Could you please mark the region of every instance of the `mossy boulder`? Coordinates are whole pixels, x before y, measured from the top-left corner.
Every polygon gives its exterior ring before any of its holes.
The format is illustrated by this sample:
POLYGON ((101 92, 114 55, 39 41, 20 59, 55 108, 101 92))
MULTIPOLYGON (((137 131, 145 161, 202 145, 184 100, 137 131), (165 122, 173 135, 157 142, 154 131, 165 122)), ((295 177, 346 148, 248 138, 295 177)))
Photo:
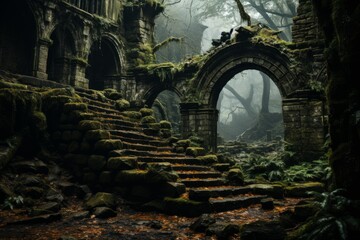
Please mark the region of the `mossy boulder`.
POLYGON ((189 139, 184 139, 186 140, 180 140, 175 143, 176 148, 177 147, 181 147, 185 148, 189 147, 189 146, 191 142, 189 139))
POLYGON ((130 108, 130 105, 129 101, 128 101, 124 99, 120 99, 116 101, 115 104, 115 108, 120 111, 124 111, 130 108))
POLYGON ((107 165, 107 169, 112 170, 128 170, 133 169, 137 167, 137 157, 128 157, 124 156, 122 157, 112 157, 108 159, 107 165))
POLYGON ((171 129, 161 129, 160 132, 160 137, 164 138, 168 138, 172 136, 172 133, 171 129))
POLYGON ((164 120, 162 120, 159 122, 162 129, 171 129, 172 127, 171 122, 164 120))
POLYGON ((310 182, 306 183, 298 183, 291 186, 289 186, 285 187, 285 196, 290 197, 308 197, 312 196, 311 193, 312 192, 320 192, 320 193, 325 191, 324 184, 319 182, 310 182))
POLYGON ((149 184, 158 184, 168 182, 176 182, 179 177, 178 176, 175 172, 165 171, 160 169, 150 168, 147 173, 146 176, 146 182, 149 184))
POLYGON ((150 116, 154 116, 154 110, 150 108, 141 108, 139 112, 141 113, 142 117, 150 116))
POLYGON ((93 130, 97 130, 101 129, 101 123, 99 121, 89 120, 84 120, 80 121, 78 125, 79 125, 79 129, 84 131, 93 130))
POLYGON ((85 136, 85 140, 94 142, 105 139, 110 139, 110 132, 105 130, 90 130, 86 132, 85 136))
POLYGON ((122 149, 123 145, 122 141, 118 139, 105 139, 98 141, 95 145, 95 151, 101 153, 108 153, 109 151, 122 149))
POLYGON ((249 187, 251 192, 255 194, 266 195, 270 196, 277 199, 282 199, 284 196, 284 190, 282 186, 277 184, 252 184, 247 187, 249 187))
POLYGON ((187 155, 195 157, 200 156, 204 156, 206 154, 206 150, 204 148, 200 147, 188 147, 186 150, 186 155, 187 155))
POLYGON ((115 217, 117 214, 117 212, 110 208, 106 207, 96 207, 93 212, 93 216, 94 214, 96 218, 106 219, 108 218, 115 217))
POLYGON ((69 102, 71 103, 66 103, 64 106, 64 110, 68 112, 77 110, 80 111, 87 111, 87 104, 80 102, 69 102))
POLYGON ((153 116, 145 116, 141 118, 141 123, 144 124, 149 124, 156 123, 156 118, 153 116))
POLYGON ((140 120, 142 117, 141 113, 136 111, 124 111, 123 113, 126 117, 137 120, 140 120))
POLYGON ((199 156, 196 158, 203 162, 208 164, 212 164, 217 163, 218 159, 216 155, 214 154, 208 154, 203 156, 199 156))
POLYGON ((231 168, 226 175, 226 178, 229 183, 233 185, 243 185, 244 183, 244 176, 243 171, 239 168, 231 168))
POLYGON ((127 185, 125 186, 140 184, 145 184, 146 182, 146 176, 148 171, 144 170, 141 170, 136 169, 132 170, 125 170, 121 171, 117 174, 115 178, 115 182, 121 185, 127 185))
POLYGON ((85 203, 85 207, 88 209, 92 209, 98 207, 108 207, 114 209, 116 206, 116 200, 114 195, 110 193, 100 192, 98 192, 93 196, 85 203))
POLYGON ((104 156, 100 155, 91 155, 88 160, 88 164, 89 168, 95 171, 99 172, 103 169, 106 164, 106 160, 104 156))
POLYGON ((114 89, 105 89, 104 92, 104 96, 109 99, 113 100, 117 100, 121 98, 122 98, 122 97, 121 93, 120 93, 114 89))

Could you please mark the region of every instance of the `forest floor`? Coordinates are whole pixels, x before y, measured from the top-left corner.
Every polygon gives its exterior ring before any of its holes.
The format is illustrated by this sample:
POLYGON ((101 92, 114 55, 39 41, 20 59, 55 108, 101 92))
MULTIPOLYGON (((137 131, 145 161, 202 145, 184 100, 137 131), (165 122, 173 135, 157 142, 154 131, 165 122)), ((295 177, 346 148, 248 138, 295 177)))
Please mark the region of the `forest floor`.
MULTIPOLYGON (((62 208, 58 215, 38 223, 24 224, 24 220, 29 219, 25 209, 4 210, 0 211, 0 240, 4 239, 8 240, 15 239, 35 239, 39 240, 46 239, 60 239, 64 240, 79 239, 107 239, 142 240, 147 239, 168 240, 172 239, 176 240, 197 239, 217 239, 216 236, 208 236, 204 233, 196 233, 190 229, 191 224, 198 218, 191 218, 165 215, 160 213, 152 212, 140 212, 132 209, 124 203, 119 205, 116 217, 105 219, 99 219, 91 215, 81 219, 76 218, 83 210, 81 201, 74 198, 67 200, 66 207, 62 208)), ((216 219, 216 223, 221 224, 233 224, 240 225, 260 220, 269 221, 273 221, 277 220, 282 212, 293 209, 300 199, 285 199, 277 202, 276 207, 272 210, 262 210, 260 204, 246 208, 225 212, 209 214, 211 218, 216 219)), ((237 239, 236 235, 231 239, 237 239)))

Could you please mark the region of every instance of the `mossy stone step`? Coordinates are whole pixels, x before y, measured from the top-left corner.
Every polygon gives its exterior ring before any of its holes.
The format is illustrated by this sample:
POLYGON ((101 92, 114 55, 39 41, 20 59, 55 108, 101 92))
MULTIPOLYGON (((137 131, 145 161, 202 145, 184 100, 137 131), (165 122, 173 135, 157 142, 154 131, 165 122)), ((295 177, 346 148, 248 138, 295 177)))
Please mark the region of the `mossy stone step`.
POLYGON ((149 136, 145 135, 139 132, 133 131, 114 130, 113 130, 109 130, 110 134, 116 137, 117 136, 130 138, 137 139, 146 140, 150 141, 151 140, 157 140, 159 139, 149 136))
POLYGON ((139 128, 132 126, 128 126, 120 124, 115 124, 117 125, 111 124, 105 124, 107 123, 104 124, 106 129, 116 130, 131 131, 138 131, 139 129, 139 128))
POLYGON ((162 146, 168 144, 165 142, 163 142, 159 140, 146 140, 142 139, 130 138, 123 136, 114 136, 117 138, 123 141, 123 142, 134 143, 146 145, 150 145, 158 147, 158 146, 162 146))
POLYGON ((173 170, 176 171, 209 171, 213 170, 212 168, 207 166, 201 165, 196 165, 180 164, 175 164, 177 165, 172 165, 173 170))
POLYGON ((121 112, 117 110, 110 108, 98 106, 90 104, 88 104, 88 109, 96 112, 101 112, 111 114, 121 114, 121 112))
POLYGON ((196 200, 206 200, 210 198, 232 196, 249 193, 252 190, 248 187, 244 187, 228 186, 219 186, 221 187, 207 188, 193 188, 189 189, 189 199, 196 200))
POLYGON ((249 207, 251 205, 258 204, 260 203, 262 199, 266 198, 268 196, 262 195, 257 195, 255 196, 238 196, 226 198, 216 199, 209 199, 209 203, 210 203, 214 211, 219 212, 227 211, 236 209, 249 207))
POLYGON ((226 184, 223 178, 208 178, 206 179, 181 179, 181 182, 186 185, 185 186, 189 188, 196 187, 206 187, 221 186, 226 184))
POLYGON ((122 156, 126 155, 131 156, 147 157, 154 157, 161 158, 165 157, 166 158, 183 158, 185 157, 174 153, 161 152, 153 151, 148 151, 132 149, 124 149, 122 150, 116 150, 111 152, 110 155, 115 156, 122 156))
MULTIPOLYGON (((114 118, 104 118, 98 117, 98 120, 104 123, 111 124, 117 126, 125 126, 123 125, 130 127, 135 127, 139 129, 139 124, 137 122, 131 121, 125 119, 121 116, 111 116, 114 118)), ((142 129, 141 130, 142 132, 142 129)))
POLYGON ((155 146, 150 145, 142 144, 131 143, 123 141, 124 150, 125 149, 130 149, 144 151, 157 151, 157 147, 155 146))
POLYGON ((221 177, 221 173, 213 171, 177 171, 178 176, 181 178, 216 178, 221 177))
MULTIPOLYGON (((104 108, 109 108, 114 109, 114 103, 106 101, 102 101, 91 99, 88 94, 84 94, 85 95, 81 96, 84 102, 88 103, 90 105, 96 106, 104 108)), ((81 95, 82 95, 82 94, 78 94, 81 95)))
POLYGON ((198 165, 199 163, 199 161, 197 159, 189 157, 165 157, 157 156, 159 157, 153 156, 141 156, 138 158, 140 162, 150 163, 159 162, 167 162, 177 164, 193 164, 198 165))

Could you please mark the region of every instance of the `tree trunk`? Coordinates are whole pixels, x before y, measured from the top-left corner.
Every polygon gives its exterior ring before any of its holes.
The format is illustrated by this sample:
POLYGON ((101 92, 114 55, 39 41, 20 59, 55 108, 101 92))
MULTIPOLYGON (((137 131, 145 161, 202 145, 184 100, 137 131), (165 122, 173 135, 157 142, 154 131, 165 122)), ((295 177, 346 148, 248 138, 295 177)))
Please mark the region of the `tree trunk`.
POLYGON ((239 101, 244 107, 244 108, 247 112, 250 117, 256 117, 256 112, 252 106, 251 106, 253 91, 253 85, 251 85, 250 94, 249 92, 249 97, 246 99, 239 95, 235 89, 228 85, 227 84, 224 88, 231 92, 239 101))
POLYGON ((262 77, 263 85, 262 103, 261 113, 269 113, 269 108, 270 90, 270 78, 265 74, 261 72, 260 73, 262 77))

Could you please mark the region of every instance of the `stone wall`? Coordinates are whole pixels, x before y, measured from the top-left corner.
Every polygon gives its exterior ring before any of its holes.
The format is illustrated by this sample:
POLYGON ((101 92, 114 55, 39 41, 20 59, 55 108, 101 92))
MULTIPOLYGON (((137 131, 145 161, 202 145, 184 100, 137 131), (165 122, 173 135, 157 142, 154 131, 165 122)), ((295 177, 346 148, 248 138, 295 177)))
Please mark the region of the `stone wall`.
POLYGON ((308 161, 317 158, 323 154, 324 139, 326 134, 327 118, 325 112, 325 105, 323 100, 315 98, 303 98, 299 97, 297 98, 290 98, 283 100, 284 137, 287 142, 290 143, 289 150, 293 151, 297 153, 297 158, 301 159, 301 161, 308 161))

